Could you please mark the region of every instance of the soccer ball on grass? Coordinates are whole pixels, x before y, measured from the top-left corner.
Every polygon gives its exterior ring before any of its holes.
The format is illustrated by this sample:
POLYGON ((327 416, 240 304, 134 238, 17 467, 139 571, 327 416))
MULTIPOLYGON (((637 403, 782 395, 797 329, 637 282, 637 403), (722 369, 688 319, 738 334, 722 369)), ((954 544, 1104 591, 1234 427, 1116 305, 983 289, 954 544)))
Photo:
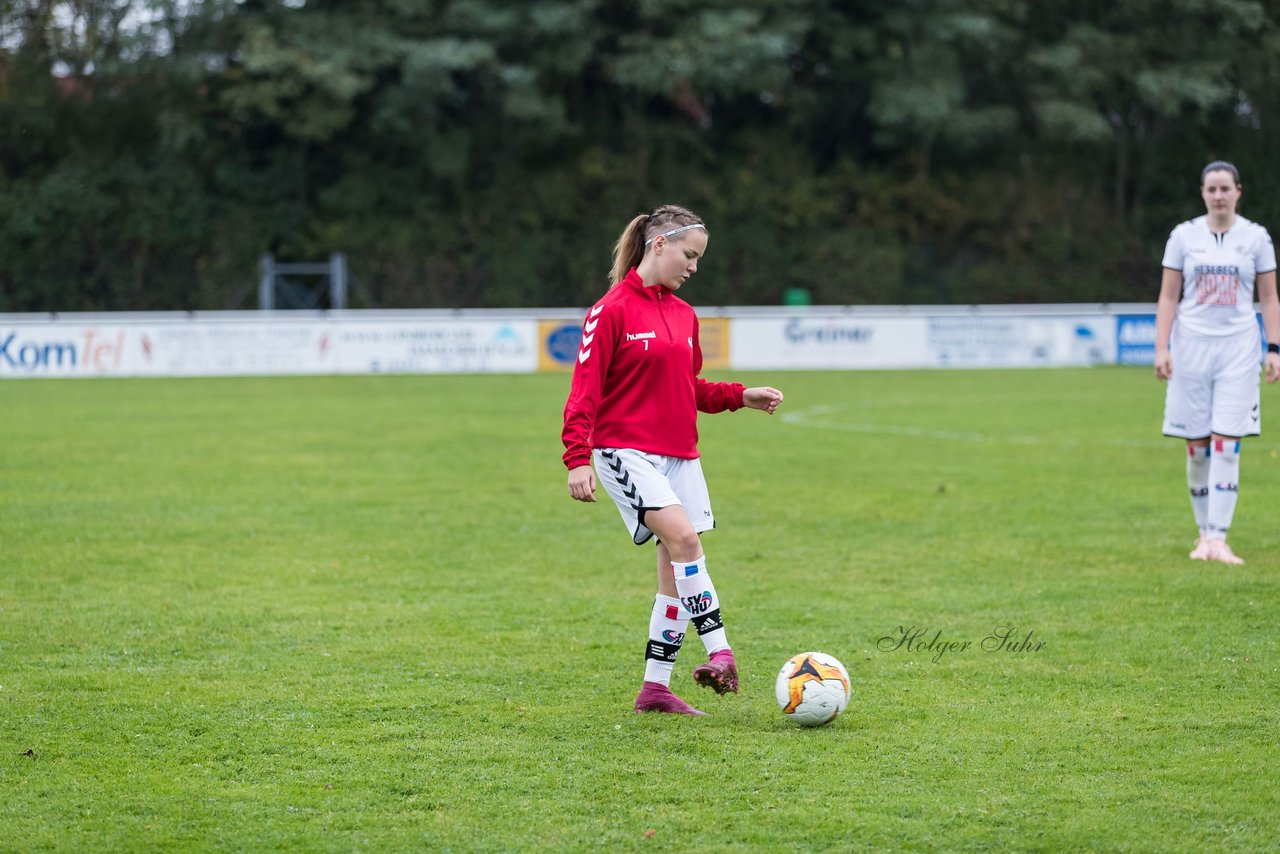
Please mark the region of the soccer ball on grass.
POLYGON ((784 714, 801 726, 815 727, 830 723, 845 709, 850 695, 849 677, 845 667, 834 657, 818 652, 805 652, 792 657, 780 668, 775 687, 776 699, 784 714))

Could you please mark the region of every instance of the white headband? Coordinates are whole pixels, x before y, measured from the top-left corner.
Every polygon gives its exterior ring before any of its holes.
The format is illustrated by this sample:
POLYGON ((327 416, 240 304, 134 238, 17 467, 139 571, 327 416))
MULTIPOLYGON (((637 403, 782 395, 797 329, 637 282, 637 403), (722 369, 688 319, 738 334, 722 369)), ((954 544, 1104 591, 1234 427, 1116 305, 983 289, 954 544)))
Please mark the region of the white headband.
POLYGON ((669 231, 664 232, 645 241, 644 245, 647 246, 659 237, 667 237, 689 230, 699 228, 705 230, 705 226, 701 223, 696 223, 679 227, 669 231))

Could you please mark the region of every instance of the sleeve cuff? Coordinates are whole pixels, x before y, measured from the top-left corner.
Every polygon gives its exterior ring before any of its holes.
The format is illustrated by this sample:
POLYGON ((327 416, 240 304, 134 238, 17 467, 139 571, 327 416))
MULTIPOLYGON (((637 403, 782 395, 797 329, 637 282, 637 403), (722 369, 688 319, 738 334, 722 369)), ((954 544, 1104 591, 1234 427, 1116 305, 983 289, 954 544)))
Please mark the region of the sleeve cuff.
POLYGON ((591 461, 590 454, 583 456, 577 456, 565 458, 564 461, 567 469, 571 470, 584 465, 589 465, 591 461))

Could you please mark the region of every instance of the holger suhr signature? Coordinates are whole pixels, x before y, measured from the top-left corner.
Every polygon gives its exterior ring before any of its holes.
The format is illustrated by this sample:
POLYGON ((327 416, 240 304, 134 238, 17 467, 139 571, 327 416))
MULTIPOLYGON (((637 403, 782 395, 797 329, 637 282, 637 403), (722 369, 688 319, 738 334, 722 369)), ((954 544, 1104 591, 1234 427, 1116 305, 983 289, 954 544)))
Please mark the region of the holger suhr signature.
MULTIPOLYGON (((928 627, 898 626, 893 634, 880 638, 877 642, 877 648, 884 653, 902 650, 913 653, 931 653, 931 660, 938 664, 947 653, 962 653, 975 647, 975 642, 970 640, 944 640, 941 628, 931 634, 928 627)), ((976 643, 976 648, 987 653, 1005 652, 1010 653, 1033 653, 1043 650, 1048 642, 1033 640, 1034 630, 1027 630, 1023 636, 1016 626, 1002 625, 995 627, 991 633, 976 643)))

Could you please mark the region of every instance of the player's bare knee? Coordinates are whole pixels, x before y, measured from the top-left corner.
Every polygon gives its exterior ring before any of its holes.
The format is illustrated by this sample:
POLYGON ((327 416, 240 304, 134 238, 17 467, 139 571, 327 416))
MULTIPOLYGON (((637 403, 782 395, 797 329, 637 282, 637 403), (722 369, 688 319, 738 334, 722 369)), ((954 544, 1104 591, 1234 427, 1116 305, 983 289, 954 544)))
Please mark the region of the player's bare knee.
POLYGON ((686 525, 675 532, 670 540, 664 540, 673 561, 690 561, 702 556, 702 547, 699 536, 691 527, 686 525))

